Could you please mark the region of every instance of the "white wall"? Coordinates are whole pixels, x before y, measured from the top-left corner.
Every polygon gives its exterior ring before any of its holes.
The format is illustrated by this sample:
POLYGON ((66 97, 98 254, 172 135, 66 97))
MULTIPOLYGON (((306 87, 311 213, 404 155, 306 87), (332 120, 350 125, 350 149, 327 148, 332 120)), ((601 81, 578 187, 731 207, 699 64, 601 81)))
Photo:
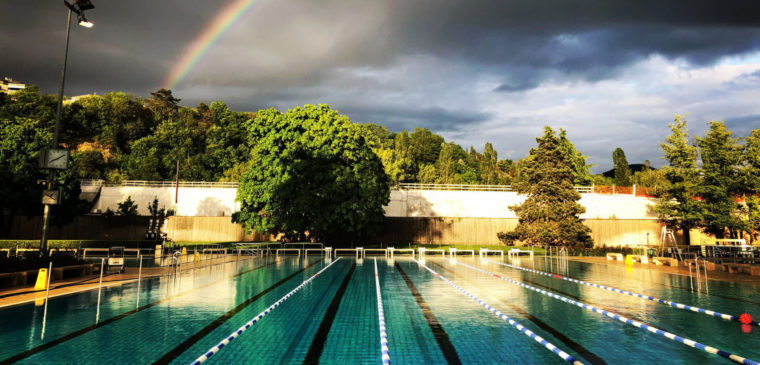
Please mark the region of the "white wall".
POLYGON ((174 209, 179 216, 229 216, 234 212, 239 210, 240 204, 235 201, 237 188, 214 188, 180 187, 178 193, 178 203, 175 205, 175 187, 140 187, 118 186, 107 186, 101 188, 100 197, 94 206, 93 210, 103 212, 109 209, 116 211, 119 202, 123 202, 129 195, 138 206, 138 215, 148 215, 148 205, 152 203, 154 198, 158 198, 160 207, 168 209, 174 209))
MULTIPOLYGON (((385 208, 387 216, 396 217, 461 217, 484 218, 517 218, 514 212, 507 207, 522 203, 526 197, 513 192, 467 191, 405 190, 393 190, 391 194, 391 203, 385 208)), ((650 207, 654 204, 654 199, 624 195, 582 194, 581 204, 588 210, 580 218, 591 218, 606 219, 610 218, 625 219, 657 219, 650 211, 650 207)))
MULTIPOLYGON (((484 218, 516 218, 516 214, 507 207, 523 202, 524 197, 513 192, 415 190, 392 190, 390 204, 384 208, 388 217, 461 217, 484 218)), ((103 187, 93 210, 104 212, 109 208, 115 211, 118 203, 124 201, 129 195, 137 203, 139 214, 148 215, 147 207, 156 196, 159 200, 159 206, 175 209, 180 216, 228 216, 239 209, 240 204, 235 202, 236 188, 214 188, 180 187, 178 205, 174 205, 175 187, 116 187, 103 187)), ((580 218, 599 219, 656 219, 649 209, 654 203, 654 199, 627 195, 582 194, 581 204, 588 209, 580 218)))

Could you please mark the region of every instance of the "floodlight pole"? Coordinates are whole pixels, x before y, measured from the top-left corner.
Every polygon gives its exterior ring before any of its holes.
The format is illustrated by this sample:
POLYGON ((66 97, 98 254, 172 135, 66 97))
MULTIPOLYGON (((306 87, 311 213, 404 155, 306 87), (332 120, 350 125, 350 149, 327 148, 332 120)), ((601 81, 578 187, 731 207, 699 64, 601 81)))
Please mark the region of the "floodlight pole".
MULTIPOLYGON (((68 51, 69 47, 70 30, 72 10, 68 8, 65 47, 58 94, 56 109, 56 115, 54 131, 51 147, 54 149, 58 147, 59 133, 62 110, 62 101, 63 97, 66 71, 68 51)), ((40 251, 43 255, 47 256, 47 249, 48 233, 50 217, 50 204, 44 204, 43 219, 43 223, 41 237, 40 251)), ((47 188, 53 190, 55 186, 55 176, 56 172, 53 168, 48 170, 47 188)), ((59 201, 62 199, 59 195, 59 201)))

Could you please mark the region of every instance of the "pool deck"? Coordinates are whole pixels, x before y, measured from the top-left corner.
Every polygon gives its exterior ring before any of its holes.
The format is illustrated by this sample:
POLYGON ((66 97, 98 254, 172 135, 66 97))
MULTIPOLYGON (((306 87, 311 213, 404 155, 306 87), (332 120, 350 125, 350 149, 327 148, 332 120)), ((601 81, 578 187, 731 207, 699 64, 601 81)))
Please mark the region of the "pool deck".
MULTIPOLYGON (((49 298, 74 294, 85 291, 97 289, 100 283, 100 275, 90 275, 80 277, 50 282, 49 298)), ((46 290, 35 290, 33 286, 24 286, 5 289, 0 289, 0 308, 28 303, 45 299, 46 294, 46 290)), ((128 267, 124 273, 116 274, 105 274, 103 277, 103 288, 108 287, 121 285, 137 281, 139 272, 138 268, 134 267, 128 267)), ((170 267, 143 267, 142 272, 141 279, 146 279, 166 275, 170 267)), ((212 261, 214 262, 206 261, 199 263, 198 268, 230 262, 234 262, 234 259, 219 258, 212 261)), ((193 269, 194 263, 183 264, 182 270, 193 269)))
MULTIPOLYGON (((744 274, 734 274, 719 270, 708 270, 708 274, 709 280, 712 280, 745 284, 753 284, 760 285, 760 276, 755 276, 744 274)), ((650 270, 689 277, 689 268, 682 266, 677 267, 649 264, 642 264, 637 262, 633 264, 634 270, 650 270)), ((611 261, 603 257, 571 256, 567 260, 598 264, 604 264, 624 267, 626 263, 615 261, 611 261)))

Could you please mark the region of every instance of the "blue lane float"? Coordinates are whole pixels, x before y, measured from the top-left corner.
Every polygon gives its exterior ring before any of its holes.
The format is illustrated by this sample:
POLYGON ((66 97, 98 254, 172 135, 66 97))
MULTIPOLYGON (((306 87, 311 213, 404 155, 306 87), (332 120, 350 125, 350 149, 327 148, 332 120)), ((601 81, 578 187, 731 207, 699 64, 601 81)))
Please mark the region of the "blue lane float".
POLYGON ((339 257, 330 263, 315 274, 304 281, 295 288, 266 309, 253 318, 223 340, 192 362, 191 365, 199 365, 215 354, 249 328, 264 317, 290 297, 309 283, 339 260, 341 259, 339 257))
POLYGON ((532 269, 525 268, 520 266, 490 261, 487 262, 499 265, 554 278, 597 288, 631 296, 667 305, 676 308, 703 314, 727 320, 735 321, 744 324, 748 324, 760 326, 760 323, 751 320, 747 323, 742 322, 741 317, 723 313, 671 301, 655 297, 597 284, 592 283, 564 276, 532 269))
POLYGON ((457 285, 414 258, 412 260, 436 276, 482 306, 502 320, 511 325, 527 336, 551 351, 567 362, 576 365, 584 364, 584 363, 574 358, 566 352, 560 349, 543 338, 494 308, 457 285))
POLYGON ((639 322, 620 314, 601 309, 584 303, 579 302, 563 296, 519 282, 491 272, 462 263, 455 262, 454 264, 463 266, 493 277, 497 278, 522 287, 559 300, 602 315, 661 336, 699 350, 726 358, 738 363, 748 365, 758 365, 758 362, 714 347, 703 344, 698 342, 663 330, 656 327, 639 322))
POLYGON ((388 344, 386 327, 383 306, 379 279, 377 265, 377 258, 374 259, 375 280, 377 300, 379 320, 381 355, 382 363, 385 365, 391 365, 390 354, 388 344))

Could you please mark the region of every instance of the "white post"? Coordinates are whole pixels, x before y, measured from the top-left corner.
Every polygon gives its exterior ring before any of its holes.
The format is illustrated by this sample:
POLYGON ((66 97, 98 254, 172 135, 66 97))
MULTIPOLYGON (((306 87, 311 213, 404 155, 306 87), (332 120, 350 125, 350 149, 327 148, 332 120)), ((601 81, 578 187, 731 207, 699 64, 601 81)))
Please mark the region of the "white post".
POLYGON ((633 196, 636 196, 636 186, 634 183, 633 188, 633 196))
POLYGON ((45 306, 43 316, 43 323, 41 335, 41 339, 44 339, 45 328, 46 324, 46 318, 48 303, 49 294, 50 280, 52 273, 52 260, 49 264, 49 269, 47 275, 46 295, 45 296, 45 306))
POLYGON ((100 303, 101 302, 102 282, 104 267, 104 263, 105 259, 101 257, 101 263, 100 278, 98 296, 97 304, 96 321, 96 325, 99 321, 100 303))
POLYGON ((138 255, 139 263, 138 281, 137 284, 137 292, 136 309, 139 308, 140 292, 141 281, 142 261, 142 255, 140 254, 138 255))

